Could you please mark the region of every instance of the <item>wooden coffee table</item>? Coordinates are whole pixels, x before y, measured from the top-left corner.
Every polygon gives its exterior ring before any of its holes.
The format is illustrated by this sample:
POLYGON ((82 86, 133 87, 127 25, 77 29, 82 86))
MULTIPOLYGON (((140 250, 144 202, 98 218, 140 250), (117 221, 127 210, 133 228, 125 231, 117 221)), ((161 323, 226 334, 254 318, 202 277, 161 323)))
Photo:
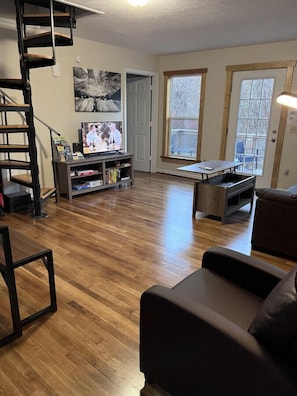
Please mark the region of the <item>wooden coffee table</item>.
POLYGON ((242 164, 238 162, 215 160, 192 164, 188 166, 179 167, 178 170, 200 174, 203 180, 199 181, 195 181, 193 199, 193 209, 192 214, 194 218, 197 211, 203 212, 209 215, 220 217, 223 225, 226 221, 226 217, 247 204, 250 204, 250 214, 252 210, 256 177, 236 174, 236 169, 242 164))

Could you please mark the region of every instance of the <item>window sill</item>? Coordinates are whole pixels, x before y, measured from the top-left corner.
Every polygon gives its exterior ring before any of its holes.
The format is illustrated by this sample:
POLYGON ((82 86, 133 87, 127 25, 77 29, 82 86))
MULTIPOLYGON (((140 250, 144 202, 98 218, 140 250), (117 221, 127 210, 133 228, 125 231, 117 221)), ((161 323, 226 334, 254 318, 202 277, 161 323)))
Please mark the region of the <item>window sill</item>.
POLYGON ((172 162, 185 163, 190 164, 188 163, 193 163, 202 162, 196 158, 183 157, 179 156, 166 156, 162 155, 160 158, 165 162, 172 162))

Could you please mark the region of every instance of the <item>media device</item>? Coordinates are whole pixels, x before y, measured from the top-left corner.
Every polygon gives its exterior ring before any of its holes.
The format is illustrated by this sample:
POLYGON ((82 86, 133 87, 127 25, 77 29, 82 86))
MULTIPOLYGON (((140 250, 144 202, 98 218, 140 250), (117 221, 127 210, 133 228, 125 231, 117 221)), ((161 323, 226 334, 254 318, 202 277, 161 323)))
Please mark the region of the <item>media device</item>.
POLYGON ((81 129, 79 132, 79 138, 81 145, 82 149, 82 153, 84 156, 88 156, 109 153, 113 153, 118 152, 124 149, 123 135, 122 130, 122 121, 101 121, 99 122, 81 122, 81 129))
POLYGON ((82 142, 74 142, 72 147, 73 149, 73 153, 77 152, 81 152, 81 154, 83 150, 82 149, 82 142))

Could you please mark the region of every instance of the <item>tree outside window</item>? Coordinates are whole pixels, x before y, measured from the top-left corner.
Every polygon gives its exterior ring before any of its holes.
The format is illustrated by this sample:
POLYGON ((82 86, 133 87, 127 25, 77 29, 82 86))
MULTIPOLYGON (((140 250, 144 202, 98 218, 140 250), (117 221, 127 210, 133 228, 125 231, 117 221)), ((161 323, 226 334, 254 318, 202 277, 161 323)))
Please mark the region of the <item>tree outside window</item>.
POLYGON ((204 68, 203 70, 198 70, 171 72, 165 72, 165 82, 166 110, 165 127, 166 135, 164 151, 166 157, 170 157, 200 160, 200 147, 202 127, 202 111, 204 100, 204 91, 206 71, 204 68))

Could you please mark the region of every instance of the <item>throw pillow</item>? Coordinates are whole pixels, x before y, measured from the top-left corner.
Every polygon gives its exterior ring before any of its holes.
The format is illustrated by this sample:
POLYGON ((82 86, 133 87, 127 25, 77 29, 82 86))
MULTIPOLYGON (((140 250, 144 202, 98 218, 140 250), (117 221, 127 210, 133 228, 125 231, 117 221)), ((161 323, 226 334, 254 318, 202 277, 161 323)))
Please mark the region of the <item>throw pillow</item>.
POLYGON ((297 282, 297 266, 295 266, 277 285, 271 292, 265 300, 262 306, 257 314, 248 331, 263 343, 283 354, 288 358, 297 363, 297 282))

